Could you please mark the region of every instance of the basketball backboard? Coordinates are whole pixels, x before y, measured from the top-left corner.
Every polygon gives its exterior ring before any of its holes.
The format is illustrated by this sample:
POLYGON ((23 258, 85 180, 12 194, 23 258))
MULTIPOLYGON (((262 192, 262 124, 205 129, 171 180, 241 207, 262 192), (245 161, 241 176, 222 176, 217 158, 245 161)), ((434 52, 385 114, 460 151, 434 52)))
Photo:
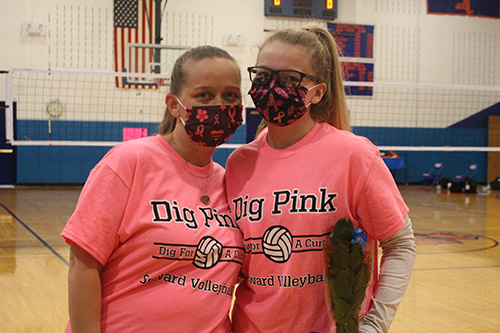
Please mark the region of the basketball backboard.
POLYGON ((156 75, 149 78, 137 78, 132 75, 124 78, 124 84, 131 85, 149 85, 153 84, 168 85, 170 80, 170 76, 174 63, 178 57, 191 47, 187 46, 152 44, 132 43, 128 43, 125 48, 125 65, 124 72, 135 73, 159 74, 158 78, 156 75))

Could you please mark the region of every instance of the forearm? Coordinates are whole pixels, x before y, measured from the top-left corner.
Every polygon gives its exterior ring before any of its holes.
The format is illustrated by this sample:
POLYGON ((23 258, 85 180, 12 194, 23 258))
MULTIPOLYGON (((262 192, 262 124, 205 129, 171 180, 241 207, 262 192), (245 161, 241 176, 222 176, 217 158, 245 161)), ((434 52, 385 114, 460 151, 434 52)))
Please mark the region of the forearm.
POLYGON ((360 326, 360 332, 388 332, 390 324, 391 324, 408 285, 415 260, 416 250, 415 239, 410 220, 407 215, 405 218, 405 226, 393 236, 381 241, 381 245, 383 252, 378 284, 372 299, 373 303, 360 326))
POLYGON ((101 302, 101 284, 100 275, 101 265, 83 250, 75 245, 71 246, 70 266, 68 278, 69 296, 69 312, 71 328, 73 333, 82 332, 100 332, 101 302))

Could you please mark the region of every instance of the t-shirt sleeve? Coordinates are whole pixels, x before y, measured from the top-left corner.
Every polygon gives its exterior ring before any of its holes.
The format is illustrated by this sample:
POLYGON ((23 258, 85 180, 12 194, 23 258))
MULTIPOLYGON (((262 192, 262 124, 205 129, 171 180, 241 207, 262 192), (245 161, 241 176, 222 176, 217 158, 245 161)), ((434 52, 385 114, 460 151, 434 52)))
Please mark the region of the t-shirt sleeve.
POLYGON ((394 180, 392 175, 382 159, 378 156, 373 156, 371 165, 364 184, 358 196, 356 207, 356 213, 359 221, 365 231, 374 238, 380 240, 391 236, 403 227, 404 223, 404 217, 408 213, 408 209, 394 180))
POLYGON ((103 265, 105 265, 109 257, 118 244, 119 240, 118 232, 127 203, 129 193, 129 189, 119 176, 105 163, 101 163, 93 169, 81 193, 75 210, 62 232, 61 235, 68 244, 75 243, 91 255, 103 265))

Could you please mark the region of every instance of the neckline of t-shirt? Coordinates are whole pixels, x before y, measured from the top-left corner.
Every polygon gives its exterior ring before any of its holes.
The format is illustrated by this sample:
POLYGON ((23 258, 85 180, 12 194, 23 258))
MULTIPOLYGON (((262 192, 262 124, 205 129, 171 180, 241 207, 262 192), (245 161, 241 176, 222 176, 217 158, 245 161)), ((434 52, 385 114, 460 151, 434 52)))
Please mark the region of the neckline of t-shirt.
POLYGON ((214 164, 213 159, 205 166, 200 167, 192 164, 184 160, 178 153, 167 141, 162 135, 158 134, 157 137, 157 141, 159 141, 160 145, 166 148, 170 157, 171 157, 178 166, 186 172, 198 178, 206 178, 211 177, 214 169, 214 164))
POLYGON ((321 127, 319 123, 315 123, 314 127, 313 127, 309 133, 297 142, 290 146, 283 149, 276 149, 271 147, 267 141, 267 134, 261 138, 262 142, 262 146, 261 151, 263 155, 271 159, 283 159, 288 157, 294 155, 308 145, 315 136, 319 131, 321 127))

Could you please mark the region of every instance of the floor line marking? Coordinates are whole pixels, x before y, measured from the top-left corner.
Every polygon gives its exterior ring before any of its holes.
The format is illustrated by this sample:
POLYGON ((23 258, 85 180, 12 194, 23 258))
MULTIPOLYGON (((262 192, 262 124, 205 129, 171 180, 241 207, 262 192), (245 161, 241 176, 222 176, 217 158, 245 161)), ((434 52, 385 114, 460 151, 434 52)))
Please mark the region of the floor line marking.
POLYGON ((35 237, 46 247, 57 257, 64 263, 68 266, 69 266, 69 262, 51 246, 42 238, 25 223, 19 218, 9 209, 3 204, 1 202, 0 205, 1 206, 13 217, 27 230, 35 237))

